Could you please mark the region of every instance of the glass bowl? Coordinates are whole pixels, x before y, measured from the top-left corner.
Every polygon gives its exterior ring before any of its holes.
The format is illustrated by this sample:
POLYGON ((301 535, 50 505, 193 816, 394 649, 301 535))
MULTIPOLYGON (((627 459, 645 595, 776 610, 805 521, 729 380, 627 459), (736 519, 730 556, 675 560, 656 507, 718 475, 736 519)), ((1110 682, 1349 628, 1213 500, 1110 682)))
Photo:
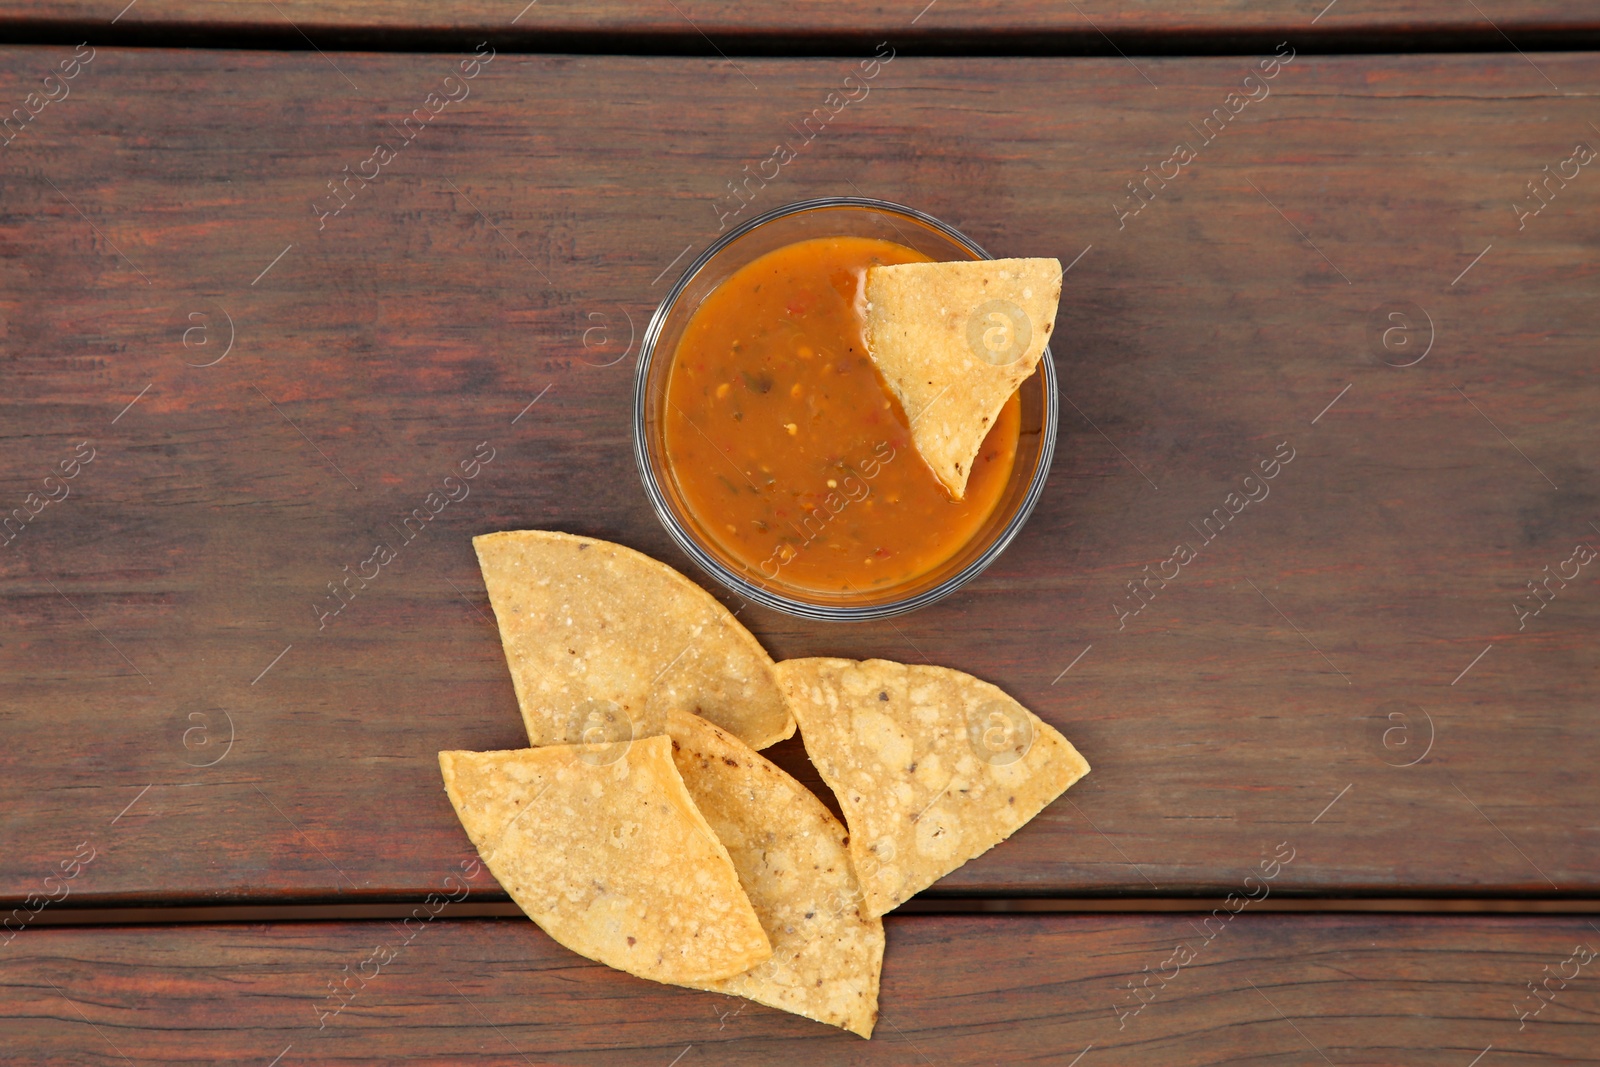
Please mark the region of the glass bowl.
POLYGON ((1018 534, 1041 496, 1053 455, 1059 415, 1055 368, 1048 346, 1035 373, 1020 385, 1021 429, 1010 479, 988 519, 949 559, 929 572, 894 586, 843 594, 801 589, 775 581, 731 557, 700 529, 700 523, 686 505, 666 458, 662 418, 671 367, 684 329, 704 299, 737 270, 769 251, 806 239, 839 236, 881 238, 913 248, 938 261, 993 258, 974 242, 938 219, 904 206, 869 198, 837 197, 796 202, 761 215, 723 235, 690 265, 660 303, 643 338, 636 376, 634 414, 634 449, 644 489, 657 515, 677 545, 718 582, 751 601, 794 616, 821 621, 865 620, 902 614, 933 603, 953 593, 988 567, 1018 534))

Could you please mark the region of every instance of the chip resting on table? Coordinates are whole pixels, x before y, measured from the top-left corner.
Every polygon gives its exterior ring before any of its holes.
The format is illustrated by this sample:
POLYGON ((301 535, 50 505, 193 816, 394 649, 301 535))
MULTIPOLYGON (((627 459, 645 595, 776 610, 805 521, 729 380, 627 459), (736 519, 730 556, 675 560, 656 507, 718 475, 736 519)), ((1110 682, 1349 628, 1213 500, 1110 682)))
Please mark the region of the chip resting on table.
POLYGON ((687 713, 669 712, 667 724, 676 765, 696 805, 728 851, 741 882, 772 944, 772 956, 742 974, 716 981, 685 984, 752 1000, 870 1037, 876 1020, 880 971, 885 944, 882 920, 866 915, 862 894, 850 861, 845 828, 810 791, 777 766, 709 722, 687 713))
POLYGON ((468 834, 491 872, 522 910, 555 940, 581 955, 643 978, 672 983, 707 982, 741 973, 772 955, 772 947, 739 881, 729 855, 688 794, 672 760, 670 739, 659 735, 617 749, 610 745, 561 745, 532 749, 486 752, 446 751, 439 754, 446 792, 468 834))
POLYGON ((703 715, 758 750, 793 734, 794 725, 776 686, 771 659, 749 632, 710 594, 667 565, 618 544, 551 531, 518 531, 487 534, 473 539, 531 744, 620 742, 661 733, 664 710, 673 707, 703 715))
POLYGON ((817 658, 780 661, 777 674, 796 717, 808 755, 838 799, 850 832, 850 852, 865 895, 867 915, 882 915, 968 861, 1003 841, 1090 770, 1086 761, 1067 740, 999 688, 953 669, 874 660, 817 658))

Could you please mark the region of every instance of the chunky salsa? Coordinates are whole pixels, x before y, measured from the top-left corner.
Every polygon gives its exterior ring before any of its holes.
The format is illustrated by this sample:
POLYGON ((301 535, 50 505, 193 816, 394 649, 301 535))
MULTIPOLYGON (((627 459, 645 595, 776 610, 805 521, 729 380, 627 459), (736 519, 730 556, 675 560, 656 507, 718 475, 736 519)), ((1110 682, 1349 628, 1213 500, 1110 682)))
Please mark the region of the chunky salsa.
POLYGON ((870 265, 928 261, 928 257, 894 242, 854 237, 810 239, 777 249, 744 266, 709 294, 690 320, 673 357, 663 429, 667 461, 683 502, 709 540, 760 584, 829 593, 865 593, 911 581, 947 561, 981 528, 1003 494, 1016 456, 1021 406, 1014 395, 1002 411, 974 463, 964 499, 955 501, 912 447, 908 419, 868 358, 863 336, 865 272, 870 265))

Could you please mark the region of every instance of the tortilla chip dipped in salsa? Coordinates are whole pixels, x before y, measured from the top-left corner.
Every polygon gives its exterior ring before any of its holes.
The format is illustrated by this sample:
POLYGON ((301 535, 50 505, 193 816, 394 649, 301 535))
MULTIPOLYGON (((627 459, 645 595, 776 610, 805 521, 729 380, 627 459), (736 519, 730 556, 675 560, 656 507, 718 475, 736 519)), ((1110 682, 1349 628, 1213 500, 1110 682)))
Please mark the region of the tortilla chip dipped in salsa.
POLYGON ((693 987, 740 997, 840 1027, 869 1039, 876 1019, 880 971, 885 941, 881 919, 867 917, 847 848, 847 831, 812 793, 776 766, 706 720, 681 712, 669 712, 667 722, 674 760, 691 797, 728 852, 741 883, 772 944, 772 956, 740 975, 715 981, 683 983, 693 987))
POLYGON ((1020 384, 1034 373, 1054 326, 1061 289, 1062 266, 1056 259, 1006 259, 967 262, 886 264, 868 269, 866 281, 867 316, 866 343, 870 357, 910 418, 910 429, 918 452, 957 501, 966 496, 980 450, 1020 384))
POLYGON ((776 686, 771 659, 751 634, 710 594, 665 564, 618 544, 552 531, 514 531, 473 538, 531 744, 626 742, 660 733, 666 708, 680 708, 703 715, 758 750, 793 734, 795 727, 776 686))
POLYGON ((634 742, 618 754, 605 745, 567 745, 499 752, 446 751, 438 754, 447 794, 470 838, 492 873, 521 909, 556 941, 583 956, 643 978, 672 983, 705 982, 735 976, 771 956, 771 945, 742 888, 727 852, 693 803, 673 763, 669 738, 662 736, 634 742))
POLYGON ((964 497, 955 500, 913 447, 914 424, 873 366, 866 340, 868 271, 925 262, 926 255, 889 241, 856 236, 804 240, 769 252, 738 269, 708 294, 687 323, 673 355, 663 414, 663 446, 677 496, 712 549, 733 570, 757 585, 849 597, 910 583, 942 567, 984 528, 1009 485, 1021 427, 1021 402, 1013 396, 983 410, 989 420, 965 457, 964 497))
POLYGON ((867 915, 881 915, 1011 835, 1090 770, 1086 761, 1065 738, 997 687, 956 670, 878 660, 812 659, 780 661, 777 674, 796 716, 808 755, 838 799, 850 832, 850 853, 865 894, 867 915))

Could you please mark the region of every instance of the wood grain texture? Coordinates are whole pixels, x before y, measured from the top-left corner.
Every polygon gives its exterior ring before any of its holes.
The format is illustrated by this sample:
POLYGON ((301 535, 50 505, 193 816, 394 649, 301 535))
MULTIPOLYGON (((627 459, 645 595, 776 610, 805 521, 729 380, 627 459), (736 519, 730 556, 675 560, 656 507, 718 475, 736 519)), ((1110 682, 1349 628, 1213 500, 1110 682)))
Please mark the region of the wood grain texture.
POLYGON ((1600 29, 1600 13, 1582 0, 1509 0, 1482 6, 1431 3, 1426 0, 1369 0, 1359 3, 1318 0, 1149 0, 1120 4, 1052 4, 1029 0, 979 0, 958 4, 910 0, 844 5, 826 0, 734 4, 712 0, 537 0, 469 0, 451 4, 386 0, 242 0, 224 6, 199 0, 140 0, 133 5, 95 0, 16 0, 0 16, 0 25, 72 24, 107 33, 114 18, 117 31, 161 30, 305 35, 321 46, 345 41, 352 32, 426 34, 479 32, 536 46, 551 35, 616 32, 712 39, 735 48, 763 37, 888 35, 904 42, 957 35, 975 38, 1113 34, 1140 40, 1151 36, 1379 32, 1516 35, 1523 42, 1565 31, 1600 29))
POLYGON ((1595 954, 1600 936, 1583 920, 1238 918, 1208 943, 1193 931, 1197 915, 1155 918, 901 918, 889 920, 879 1025, 871 1041, 739 999, 650 984, 571 955, 527 922, 434 920, 403 934, 388 924, 291 924, 30 931, 0 957, 0 1007, 8 1064, 269 1064, 385 1063, 664 1067, 671 1063, 786 1065, 1051 1064, 1107 1065, 1300 1064, 1411 1064, 1420 1067, 1463 1067, 1492 1047, 1480 1064, 1589 1064, 1600 1039, 1598 979, 1576 961, 1595 954), (1137 1014, 1128 986, 1157 973, 1137 1014), (1528 983, 1576 972, 1550 981, 1542 1001, 1528 992, 1528 983), (1180 944, 1195 951, 1189 964, 1166 963, 1180 944), (347 978, 351 995, 331 1000, 327 989, 347 978))
MULTIPOLYGON (((743 212, 828 193, 883 196, 941 216, 999 255, 1053 255, 1070 264, 1054 350, 1066 403, 1051 481, 1031 523, 994 568, 948 602, 892 622, 822 627, 748 608, 741 616, 775 656, 879 656, 947 664, 998 684, 1064 732, 1095 771, 1018 835, 936 887, 954 893, 1228 893, 1280 841, 1299 849, 1277 886, 1285 892, 1592 893, 1600 883, 1594 709, 1600 696, 1600 568, 1590 563, 1520 630, 1512 604, 1583 541, 1600 544, 1595 418, 1597 178, 1587 166, 1519 229, 1512 202, 1588 140, 1600 59, 1538 57, 1297 58, 1134 217, 1126 183, 1165 160, 1253 69, 1253 60, 893 60, 743 212), (1285 441, 1295 457, 1208 545, 1194 527, 1285 441), (1425 328, 1413 312, 1413 348, 1374 346, 1372 324, 1403 300, 1432 318, 1433 347, 1410 367, 1425 328), (1135 617, 1127 585, 1182 541, 1201 548, 1135 617)), ((483 531, 539 526, 604 537, 686 567, 645 504, 628 438, 636 336, 675 272, 716 236, 729 191, 858 67, 852 62, 500 56, 320 232, 313 205, 455 70, 460 56, 107 50, 5 148, 0 363, 3 511, 19 507, 83 440, 96 456, 0 553, 0 891, 13 906, 86 843, 97 852, 58 907, 136 901, 385 899, 430 891, 470 852, 439 785, 436 750, 518 745, 519 715, 468 539, 483 531), (353 571, 485 441, 495 458, 322 630, 330 583, 353 571)), ((0 99, 20 101, 70 49, 0 50, 0 99)))

